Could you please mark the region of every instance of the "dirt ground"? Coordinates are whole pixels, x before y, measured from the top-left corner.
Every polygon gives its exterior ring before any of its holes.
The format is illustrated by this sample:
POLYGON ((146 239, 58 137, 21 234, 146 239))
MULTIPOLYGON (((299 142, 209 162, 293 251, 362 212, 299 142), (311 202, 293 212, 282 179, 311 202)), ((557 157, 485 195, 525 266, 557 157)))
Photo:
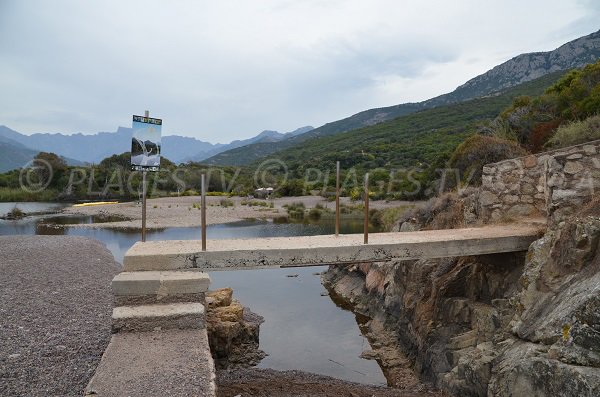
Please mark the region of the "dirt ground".
POLYGON ((277 371, 270 369, 262 369, 252 368, 230 371, 217 371, 217 397, 245 397, 249 396, 262 397, 370 397, 448 397, 448 395, 421 385, 411 389, 401 390, 384 387, 366 385, 338 380, 334 378, 298 371, 277 371))

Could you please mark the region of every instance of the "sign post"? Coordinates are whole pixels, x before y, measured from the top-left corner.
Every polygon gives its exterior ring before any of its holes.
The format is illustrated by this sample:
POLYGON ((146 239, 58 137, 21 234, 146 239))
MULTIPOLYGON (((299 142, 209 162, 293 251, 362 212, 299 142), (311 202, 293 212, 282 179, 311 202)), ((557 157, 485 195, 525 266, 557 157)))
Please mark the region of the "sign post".
POLYGON ((159 171, 160 165, 161 141, 161 135, 162 119, 149 118, 149 111, 145 111, 144 117, 134 115, 132 126, 133 130, 131 152, 131 170, 142 172, 142 227, 141 236, 142 242, 146 242, 146 226, 147 172, 155 172, 159 171))

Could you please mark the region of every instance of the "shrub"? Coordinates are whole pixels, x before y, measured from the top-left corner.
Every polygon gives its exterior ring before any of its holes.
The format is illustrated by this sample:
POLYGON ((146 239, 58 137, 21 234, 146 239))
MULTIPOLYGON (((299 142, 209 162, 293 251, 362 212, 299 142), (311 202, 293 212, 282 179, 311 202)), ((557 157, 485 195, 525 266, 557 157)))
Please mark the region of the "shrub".
POLYGON ((220 206, 223 207, 227 208, 228 207, 232 207, 234 206, 234 202, 232 200, 226 199, 221 199, 220 202, 220 206))
POLYGON ((294 179, 288 181, 281 186, 278 192, 281 196, 287 197, 296 196, 301 196, 306 193, 304 183, 304 181, 299 179, 294 179))
MULTIPOLYGON (((462 182, 474 185, 481 185, 482 168, 486 164, 493 163, 504 160, 518 157, 526 155, 528 153, 515 142, 494 137, 478 135, 473 135, 460 145, 455 150, 450 160, 450 166, 459 170, 459 174, 462 182)), ((446 187, 455 187, 451 185, 446 187)))
POLYGON ((382 209, 377 216, 377 223, 372 219, 371 221, 374 225, 378 224, 381 227, 382 231, 391 231, 395 223, 405 214, 414 207, 411 205, 404 205, 402 206, 382 209))
POLYGON ((549 139, 547 146, 553 148, 559 148, 583 143, 595 140, 600 139, 600 115, 594 115, 582 121, 574 121, 559 127, 555 134, 549 139))
MULTIPOLYGON (((464 226, 464 199, 454 192, 450 192, 433 198, 422 204, 404 212, 397 221, 401 223, 408 220, 416 222, 421 228, 432 230, 458 228, 464 226)), ((466 189, 464 197, 469 197, 477 190, 475 189, 466 189)))
POLYGON ((198 196, 200 193, 197 191, 193 189, 187 189, 180 195, 185 196, 198 196))
POLYGON ((241 203, 241 205, 250 206, 256 206, 273 208, 274 207, 274 203, 265 201, 254 200, 248 201, 250 200, 243 200, 241 203))
POLYGON ((8 216, 8 218, 15 219, 19 219, 24 217, 25 215, 25 214, 21 209, 16 206, 11 209, 11 211, 7 214, 8 216))
POLYGON ((295 202, 293 203, 284 205, 287 211, 290 218, 297 219, 303 219, 304 217, 305 207, 304 203, 300 202, 295 202))
POLYGON ((314 220, 318 220, 321 218, 322 212, 321 210, 316 208, 312 208, 308 213, 308 215, 309 219, 314 220))

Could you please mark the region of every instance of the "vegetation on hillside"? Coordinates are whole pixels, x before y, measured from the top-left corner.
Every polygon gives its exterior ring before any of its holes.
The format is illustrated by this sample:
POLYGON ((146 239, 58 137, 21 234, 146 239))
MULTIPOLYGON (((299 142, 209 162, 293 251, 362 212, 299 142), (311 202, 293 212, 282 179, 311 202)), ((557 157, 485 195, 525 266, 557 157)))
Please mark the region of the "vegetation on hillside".
POLYGON ((557 130, 549 140, 547 146, 554 148, 560 148, 579 144, 600 139, 600 115, 595 115, 581 121, 578 120, 559 126, 557 130))
POLYGON ((514 141, 491 136, 477 135, 473 135, 460 144, 453 153, 449 163, 451 168, 457 169, 462 177, 461 179, 469 183, 477 184, 481 181, 482 169, 484 165, 501 161, 506 159, 520 157, 528 153, 527 151, 514 141))
MULTIPOLYGON (((456 186, 458 181, 471 185, 480 183, 481 169, 484 164, 543 150, 600 139, 600 62, 565 74, 555 73, 521 85, 496 95, 412 113, 386 122, 338 134, 314 137, 246 167, 212 166, 192 162, 176 165, 165 158, 161 158, 161 172, 148 172, 149 194, 154 196, 196 194, 200 191, 201 174, 207 175, 207 191, 249 196, 258 187, 276 187, 274 195, 295 196, 317 192, 328 197, 333 194, 335 183, 335 162, 340 160, 342 171, 342 194, 358 200, 362 197, 364 173, 369 172, 369 196, 374 199, 422 199, 456 186)), ((51 179, 43 166, 0 174, 0 201, 104 199, 108 198, 135 199, 141 197, 141 172, 131 172, 129 152, 109 157, 92 167, 69 167, 62 158, 50 153, 40 153, 35 159, 50 165, 53 171, 51 179), (45 190, 22 189, 25 174, 28 185, 45 186, 45 190)))
POLYGON ((450 161, 450 166, 460 168, 462 183, 479 184, 481 180, 481 169, 484 164, 520 156, 529 152, 534 153, 550 149, 583 143, 600 138, 600 62, 568 72, 539 96, 520 96, 496 118, 480 127, 477 135, 470 138, 457 148, 450 161))
MULTIPOLYGON (((374 198, 419 199, 433 195, 439 190, 439 184, 455 149, 469 137, 477 133, 483 123, 494 118, 516 98, 525 95, 539 95, 559 79, 561 74, 555 73, 521 85, 498 95, 431 109, 411 114, 383 123, 339 134, 311 139, 267 158, 267 162, 279 160, 287 166, 288 174, 286 185, 306 186, 307 174, 316 175, 319 171, 323 178, 311 184, 312 189, 324 191, 331 190, 335 183, 334 169, 336 160, 341 162, 343 193, 349 195, 361 186, 363 174, 368 171, 370 175, 370 184, 374 198)), ((263 161, 252 164, 251 169, 258 169, 263 161)), ((448 179, 456 178, 452 174, 448 179)))
POLYGON ((576 123, 600 113, 600 61, 585 67, 569 72, 542 94, 536 97, 528 96, 523 96, 516 98, 512 105, 503 111, 500 115, 490 126, 490 131, 493 135, 514 140, 529 151, 535 153, 557 145, 567 145, 571 143, 586 141, 589 128, 593 128, 593 122, 581 124, 576 123), (561 135, 553 138, 560 127, 564 128, 561 135), (565 126, 575 123, 572 128, 567 131, 565 126))

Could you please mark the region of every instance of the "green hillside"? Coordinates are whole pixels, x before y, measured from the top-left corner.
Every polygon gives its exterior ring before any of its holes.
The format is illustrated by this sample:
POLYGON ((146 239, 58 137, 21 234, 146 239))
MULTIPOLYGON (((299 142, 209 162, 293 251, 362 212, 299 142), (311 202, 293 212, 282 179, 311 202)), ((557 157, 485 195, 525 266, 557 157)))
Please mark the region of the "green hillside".
MULTIPOLYGON (((376 173, 382 182, 389 180, 389 170, 415 167, 421 170, 411 176, 428 185, 434 178, 436 168, 444 168, 454 149, 470 135, 474 133, 483 122, 496 117, 504 109, 511 105, 515 98, 525 95, 535 96, 541 94, 562 76, 563 72, 557 72, 520 85, 497 95, 439 107, 403 116, 387 122, 334 135, 312 138, 299 145, 277 152, 266 159, 280 159, 287 165, 291 178, 304 179, 307 168, 316 168, 322 171, 333 170, 336 160, 340 161, 343 169, 356 168, 358 175, 367 170, 372 171, 378 168, 386 168, 376 173)), ((258 168, 264 159, 252 163, 251 168, 258 168)), ((420 195, 427 194, 424 190, 420 195)))
POLYGON ((291 147, 299 145, 312 138, 336 134, 374 125, 416 112, 441 106, 496 94, 552 72, 565 71, 582 67, 600 58, 600 30, 567 43, 552 51, 521 54, 468 81, 452 92, 418 103, 409 103, 366 110, 341 120, 328 123, 311 131, 288 140, 274 143, 254 143, 220 153, 203 161, 207 164, 220 165, 247 165, 259 159, 291 147))

